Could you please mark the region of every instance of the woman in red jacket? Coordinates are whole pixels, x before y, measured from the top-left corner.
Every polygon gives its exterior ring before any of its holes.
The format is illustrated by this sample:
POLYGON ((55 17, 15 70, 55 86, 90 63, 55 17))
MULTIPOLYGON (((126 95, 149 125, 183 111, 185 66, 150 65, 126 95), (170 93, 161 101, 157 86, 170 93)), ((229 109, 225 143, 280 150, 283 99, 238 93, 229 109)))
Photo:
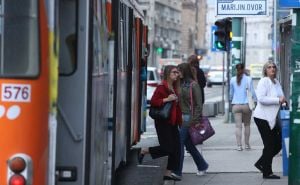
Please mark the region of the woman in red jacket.
POLYGON ((180 140, 178 127, 182 122, 182 115, 181 110, 179 106, 178 99, 178 86, 179 88, 178 75, 179 73, 176 66, 169 65, 164 68, 164 74, 162 82, 156 89, 152 97, 150 102, 151 106, 157 107, 161 107, 166 102, 173 102, 170 116, 168 120, 155 120, 155 126, 159 142, 159 146, 144 148, 140 152, 138 157, 139 163, 142 163, 143 158, 145 154, 150 154, 153 159, 165 156, 168 156, 168 162, 166 171, 164 175, 164 180, 181 180, 177 178, 172 176, 171 177, 171 172, 179 169, 180 159, 180 140))

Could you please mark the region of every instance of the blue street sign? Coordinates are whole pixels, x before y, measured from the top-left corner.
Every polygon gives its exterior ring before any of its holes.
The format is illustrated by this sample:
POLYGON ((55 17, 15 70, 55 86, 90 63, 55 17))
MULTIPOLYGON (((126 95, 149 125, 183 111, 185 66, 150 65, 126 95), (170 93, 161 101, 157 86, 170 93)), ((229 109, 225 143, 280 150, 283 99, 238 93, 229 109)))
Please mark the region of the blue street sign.
POLYGON ((212 52, 216 52, 220 51, 220 50, 216 48, 215 44, 216 38, 215 34, 214 34, 217 29, 217 26, 211 26, 211 50, 212 52))
POLYGON ((300 0, 279 0, 279 7, 282 8, 299 8, 300 6, 300 0))

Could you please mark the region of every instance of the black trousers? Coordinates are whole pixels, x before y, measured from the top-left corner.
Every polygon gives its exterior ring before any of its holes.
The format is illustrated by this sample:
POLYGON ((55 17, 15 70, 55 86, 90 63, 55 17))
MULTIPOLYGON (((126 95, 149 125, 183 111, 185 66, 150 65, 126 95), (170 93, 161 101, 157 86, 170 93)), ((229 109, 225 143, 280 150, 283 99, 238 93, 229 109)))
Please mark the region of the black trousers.
POLYGON ((158 140, 160 145, 158 146, 153 147, 149 147, 149 152, 151 156, 153 159, 165 156, 168 156, 168 160, 167 169, 170 170, 174 171, 179 169, 180 159, 180 138, 179 134, 178 125, 172 125, 164 123, 158 122, 160 123, 155 123, 155 127, 157 132, 158 140))
POLYGON ((257 126, 261 136, 264 146, 262 154, 260 158, 258 159, 257 164, 261 165, 263 168, 263 176, 267 176, 273 173, 272 168, 272 161, 274 156, 280 151, 282 147, 281 140, 281 127, 279 122, 276 123, 275 127, 271 130, 269 126, 268 121, 261 119, 255 118, 254 116, 254 120, 257 126))

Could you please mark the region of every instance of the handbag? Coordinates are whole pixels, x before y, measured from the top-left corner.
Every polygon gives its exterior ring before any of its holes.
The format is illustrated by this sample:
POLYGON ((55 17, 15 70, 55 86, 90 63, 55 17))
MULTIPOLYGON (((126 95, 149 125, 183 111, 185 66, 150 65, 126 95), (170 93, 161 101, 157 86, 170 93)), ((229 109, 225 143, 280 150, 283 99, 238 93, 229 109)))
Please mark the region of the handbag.
POLYGON ((191 140, 194 145, 201 144, 206 140, 215 134, 215 132, 209 120, 206 116, 202 116, 200 120, 200 124, 193 125, 189 128, 189 132, 191 140))
MULTIPOLYGON (((201 144, 206 140, 215 134, 215 132, 209 120, 206 116, 201 116, 200 119, 199 124, 195 124, 189 127, 189 134, 192 142, 194 145, 201 144)), ((192 84, 190 87, 191 111, 193 116, 193 109, 192 90, 192 84)))
POLYGON ((250 110, 254 110, 255 106, 254 100, 253 99, 252 94, 250 90, 250 85, 249 84, 250 82, 248 77, 248 79, 246 91, 247 95, 248 103, 250 110))
POLYGON ((149 115, 152 119, 157 120, 167 120, 169 118, 171 110, 172 104, 172 102, 167 102, 161 107, 156 107, 150 106, 149 115))

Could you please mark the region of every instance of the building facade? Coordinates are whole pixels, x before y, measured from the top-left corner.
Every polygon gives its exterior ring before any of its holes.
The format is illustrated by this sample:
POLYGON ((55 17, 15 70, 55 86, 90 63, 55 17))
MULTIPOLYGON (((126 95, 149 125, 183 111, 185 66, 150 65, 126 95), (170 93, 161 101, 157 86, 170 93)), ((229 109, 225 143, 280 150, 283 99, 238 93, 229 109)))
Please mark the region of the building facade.
POLYGON ((205 42, 206 20, 206 0, 183 0, 182 3, 182 25, 181 29, 182 37, 182 41, 181 50, 182 56, 185 60, 190 54, 195 54, 195 49, 201 51, 203 56, 206 52, 205 42))
POLYGON ((182 25, 181 16, 181 0, 138 0, 138 2, 141 6, 146 16, 146 20, 149 27, 149 44, 151 45, 151 49, 150 53, 148 66, 157 66, 157 62, 159 58, 177 58, 181 57, 180 46, 182 42, 181 37, 181 29, 182 25))
POLYGON ((147 25, 149 26, 149 43, 151 46, 149 66, 158 66, 157 63, 160 58, 175 58, 186 59, 190 54, 194 54, 196 50, 201 52, 205 56, 207 48, 205 44, 206 18, 207 7, 206 0, 138 0, 146 16, 147 25))

